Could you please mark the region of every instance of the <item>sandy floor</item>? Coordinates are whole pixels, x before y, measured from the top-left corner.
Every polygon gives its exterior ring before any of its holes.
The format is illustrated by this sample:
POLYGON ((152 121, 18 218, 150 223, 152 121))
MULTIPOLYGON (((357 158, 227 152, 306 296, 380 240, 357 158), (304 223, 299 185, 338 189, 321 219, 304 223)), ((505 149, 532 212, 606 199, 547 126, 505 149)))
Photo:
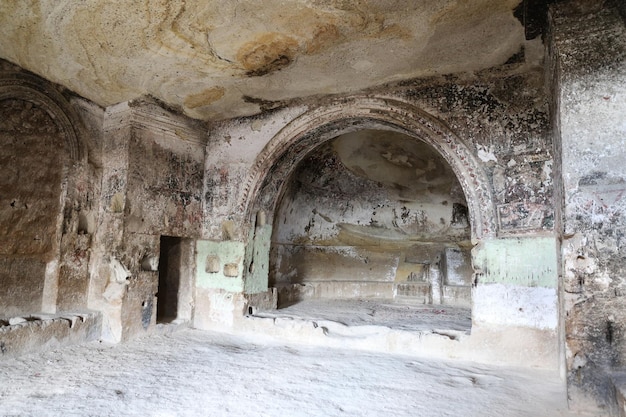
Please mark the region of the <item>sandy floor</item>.
POLYGON ((0 371, 0 415, 39 416, 198 416, 477 416, 486 417, 545 416, 564 416, 564 384, 554 375, 545 371, 512 369, 374 353, 297 345, 286 345, 262 336, 246 337, 194 330, 183 330, 169 335, 152 336, 113 346, 96 343, 2 361, 0 371))

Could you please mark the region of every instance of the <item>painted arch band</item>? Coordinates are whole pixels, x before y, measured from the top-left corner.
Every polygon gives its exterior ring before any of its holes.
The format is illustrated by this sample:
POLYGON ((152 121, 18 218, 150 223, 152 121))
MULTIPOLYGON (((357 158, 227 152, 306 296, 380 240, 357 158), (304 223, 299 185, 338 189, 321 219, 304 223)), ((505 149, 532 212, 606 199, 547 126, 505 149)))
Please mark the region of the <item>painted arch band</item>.
POLYGON ((364 96, 359 96, 348 99, 343 99, 305 113, 293 120, 273 137, 257 158, 248 175, 238 209, 246 222, 252 222, 258 211, 266 211, 268 220, 272 218, 285 183, 299 162, 317 146, 340 135, 364 129, 373 129, 395 131, 425 142, 439 152, 451 167, 461 185, 467 201, 471 227, 472 242, 498 235, 492 192, 485 172, 468 146, 441 121, 419 109, 412 104, 394 99, 364 96))

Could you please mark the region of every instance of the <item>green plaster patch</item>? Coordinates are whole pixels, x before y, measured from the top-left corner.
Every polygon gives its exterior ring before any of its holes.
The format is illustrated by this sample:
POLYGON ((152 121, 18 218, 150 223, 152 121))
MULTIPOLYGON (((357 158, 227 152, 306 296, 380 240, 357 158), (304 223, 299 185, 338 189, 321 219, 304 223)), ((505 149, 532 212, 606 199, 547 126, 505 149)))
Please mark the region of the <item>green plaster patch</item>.
POLYGON ((246 272, 245 285, 245 292, 248 294, 254 294, 266 291, 268 288, 269 264, 269 256, 272 232, 272 226, 267 224, 257 228, 252 232, 255 236, 251 239, 252 247, 249 246, 246 254, 248 269, 246 272))
POLYGON ((232 292, 243 292, 243 266, 245 247, 244 243, 232 241, 217 242, 202 240, 196 242, 196 285, 201 288, 221 289, 232 292))
POLYGON ((479 272, 478 283, 495 283, 510 284, 528 287, 539 287, 556 288, 558 276, 557 261, 557 245, 554 237, 527 237, 523 238, 506 238, 483 241, 472 250, 474 268, 479 272))

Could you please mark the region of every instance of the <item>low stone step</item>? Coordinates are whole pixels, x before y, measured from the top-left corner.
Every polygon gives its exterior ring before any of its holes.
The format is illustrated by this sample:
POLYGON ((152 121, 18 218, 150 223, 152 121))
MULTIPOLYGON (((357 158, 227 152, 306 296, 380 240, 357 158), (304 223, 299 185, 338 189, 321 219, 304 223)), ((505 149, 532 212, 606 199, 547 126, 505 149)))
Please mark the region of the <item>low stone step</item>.
POLYGON ((99 312, 86 311, 82 312, 66 312, 58 314, 38 314, 0 319, 0 359, 15 357, 30 353, 35 353, 47 350, 58 349, 65 346, 97 340, 101 336, 102 316, 99 312))

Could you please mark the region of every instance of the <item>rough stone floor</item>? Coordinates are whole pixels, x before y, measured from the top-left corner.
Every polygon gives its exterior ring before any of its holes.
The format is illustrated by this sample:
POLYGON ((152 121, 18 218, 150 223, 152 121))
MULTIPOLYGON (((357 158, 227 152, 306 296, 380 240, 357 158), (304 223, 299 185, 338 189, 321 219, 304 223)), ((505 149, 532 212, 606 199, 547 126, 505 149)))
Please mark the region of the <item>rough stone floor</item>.
POLYGON ((337 322, 349 326, 382 326, 400 330, 413 331, 429 331, 435 329, 469 332, 471 328, 471 310, 467 308, 462 308, 444 305, 432 305, 397 303, 392 300, 365 299, 343 300, 314 299, 301 301, 281 309, 270 311, 261 311, 254 315, 258 317, 295 317, 308 320, 327 320, 337 322))
POLYGON ((237 335, 186 329, 166 335, 152 335, 119 345, 107 345, 98 342, 0 361, 0 415, 5 416, 282 416, 454 416, 508 417, 569 416, 564 409, 564 386, 554 373, 535 369, 515 369, 397 355, 282 343, 263 335, 237 335))

